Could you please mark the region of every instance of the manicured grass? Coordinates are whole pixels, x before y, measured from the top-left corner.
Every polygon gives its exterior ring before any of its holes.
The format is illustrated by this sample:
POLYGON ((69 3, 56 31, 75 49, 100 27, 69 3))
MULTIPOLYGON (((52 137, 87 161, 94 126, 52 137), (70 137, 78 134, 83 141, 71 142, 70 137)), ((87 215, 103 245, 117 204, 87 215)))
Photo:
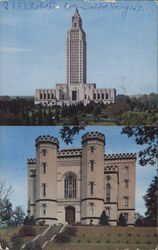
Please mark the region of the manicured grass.
POLYGON ((124 227, 117 227, 89 226, 77 226, 78 230, 77 235, 71 238, 71 242, 69 243, 57 244, 59 243, 50 243, 46 246, 45 250, 101 250, 115 250, 117 249, 122 250, 126 249, 131 250, 135 250, 138 248, 142 250, 151 250, 156 248, 157 242, 156 228, 143 228, 133 227, 135 228, 129 227, 130 228, 124 227))
MULTIPOLYGON (((1 227, 0 230, 0 235, 2 239, 6 240, 10 247, 11 246, 12 246, 11 238, 14 234, 18 234, 18 233, 20 229, 20 227, 1 227)), ((40 234, 46 230, 47 226, 34 226, 34 227, 36 234, 36 235, 40 234)), ((35 237, 37 236, 33 236, 31 237, 22 237, 22 242, 24 243, 31 240, 35 237)))

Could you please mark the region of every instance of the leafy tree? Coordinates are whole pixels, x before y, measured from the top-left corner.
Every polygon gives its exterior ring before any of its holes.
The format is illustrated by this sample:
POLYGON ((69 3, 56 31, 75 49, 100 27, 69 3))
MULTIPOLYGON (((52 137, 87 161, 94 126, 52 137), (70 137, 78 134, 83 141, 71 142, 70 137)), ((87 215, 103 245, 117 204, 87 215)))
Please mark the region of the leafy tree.
POLYGON ((79 122, 76 114, 75 113, 72 117, 71 124, 75 125, 73 126, 78 126, 79 124, 79 122))
POLYGON ((157 209, 158 193, 158 177, 156 176, 155 176, 147 191, 145 197, 144 195, 145 205, 147 209, 147 210, 145 214, 146 215, 146 219, 145 222, 146 222, 148 226, 156 226, 157 222, 157 209))
POLYGON ((8 200, 10 199, 5 199, 7 200, 3 201, 2 210, 1 216, 2 214, 1 220, 2 224, 7 225, 11 225, 12 223, 12 214, 13 216, 12 203, 8 200))
POLYGON ((109 225, 108 216, 107 217, 106 213, 104 209, 99 219, 99 224, 102 225, 109 225))
POLYGON ((126 220, 123 214, 121 213, 118 220, 118 226, 127 226, 126 220))
POLYGON ((135 137, 135 140, 138 145, 144 146, 144 147, 139 153, 139 164, 142 166, 144 166, 148 164, 153 165, 155 165, 158 157, 158 146, 157 148, 158 142, 158 127, 152 127, 140 126, 134 127, 130 126, 129 128, 128 126, 123 128, 121 133, 124 134, 125 134, 129 137, 135 137))
POLYGON ((72 145, 73 140, 73 138, 77 133, 78 135, 81 130, 84 130, 84 126, 74 126, 72 127, 68 126, 64 126, 60 131, 61 137, 66 144, 67 144, 71 143, 72 145))
POLYGON ((92 115, 93 113, 94 119, 95 122, 98 118, 98 116, 101 112, 101 111, 99 106, 96 106, 93 110, 92 115))
POLYGON ((15 211, 13 213, 13 225, 18 226, 23 225, 24 221, 25 214, 21 206, 17 206, 15 209, 15 211))
POLYGON ((33 216, 29 217, 30 216, 26 216, 24 220, 24 225, 35 225, 36 222, 33 216))

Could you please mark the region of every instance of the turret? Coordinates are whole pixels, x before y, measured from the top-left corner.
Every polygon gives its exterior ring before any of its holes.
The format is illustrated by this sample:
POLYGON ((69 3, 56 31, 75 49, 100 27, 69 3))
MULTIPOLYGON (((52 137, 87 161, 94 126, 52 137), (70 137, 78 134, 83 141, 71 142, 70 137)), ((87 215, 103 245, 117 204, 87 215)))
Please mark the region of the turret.
POLYGON ((86 133, 82 138, 82 168, 81 172, 82 176, 81 197, 81 220, 82 224, 98 224, 99 220, 99 219, 104 208, 104 153, 105 137, 103 134, 96 132, 86 133))
POLYGON ((59 146, 59 144, 58 139, 50 136, 39 136, 36 140, 36 191, 37 189, 36 196, 36 218, 37 222, 41 221, 45 221, 45 224, 53 224, 57 223, 57 154, 59 146))

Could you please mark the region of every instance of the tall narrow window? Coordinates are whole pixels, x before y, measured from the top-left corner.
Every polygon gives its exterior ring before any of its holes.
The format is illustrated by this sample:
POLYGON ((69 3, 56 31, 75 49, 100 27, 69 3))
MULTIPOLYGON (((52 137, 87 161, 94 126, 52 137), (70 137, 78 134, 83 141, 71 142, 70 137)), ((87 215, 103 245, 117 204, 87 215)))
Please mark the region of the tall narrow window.
POLYGON ((127 173, 128 175, 129 171, 129 167, 127 166, 125 166, 125 173, 127 173))
POLYGON ((46 196, 46 184, 44 182, 42 185, 42 195, 45 196, 46 196))
POLYGON ((125 197, 124 198, 124 205, 127 206, 128 206, 128 200, 129 200, 127 196, 125 197))
POLYGON ((92 154, 94 151, 94 147, 92 146, 90 146, 90 150, 92 154))
POLYGON ((106 99, 108 99, 108 93, 106 93, 106 99))
POLYGON ((90 194, 93 195, 94 193, 94 182, 90 182, 90 194))
POLYGON ((44 161, 42 164, 43 172, 44 175, 46 172, 46 163, 44 161))
POLYGON ((125 185, 125 188, 128 188, 129 181, 127 180, 124 181, 125 185))
POLYGON ((90 215, 94 215, 94 203, 90 203, 90 215))
POLYGON ((111 188, 109 182, 106 186, 106 202, 109 203, 110 201, 110 190, 111 188))
POLYGON ((46 204, 42 204, 42 215, 46 215, 46 204))
POLYGON ((76 178, 75 176, 70 174, 71 175, 69 175, 65 178, 64 185, 64 197, 68 199, 76 198, 76 178))
POLYGON ((46 156, 46 149, 42 149, 42 152, 43 156, 46 156))
POLYGON ((90 165, 91 171, 94 171, 94 160, 90 160, 90 165))

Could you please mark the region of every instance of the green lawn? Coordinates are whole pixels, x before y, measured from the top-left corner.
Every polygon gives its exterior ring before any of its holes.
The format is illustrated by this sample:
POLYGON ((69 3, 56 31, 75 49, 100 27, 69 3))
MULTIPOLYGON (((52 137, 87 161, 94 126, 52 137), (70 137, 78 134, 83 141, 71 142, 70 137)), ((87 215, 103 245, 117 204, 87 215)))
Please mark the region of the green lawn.
POLYGON ((45 250, 101 250, 115 250, 117 249, 122 250, 126 249, 131 250, 135 250, 138 248, 142 250, 153 250, 156 248, 157 242, 156 228, 142 228, 134 227, 136 228, 128 227, 130 228, 124 227, 114 227, 92 226, 77 226, 78 230, 77 235, 71 238, 71 242, 69 243, 57 244, 59 243, 50 243, 46 246, 45 250))
MULTIPOLYGON (((20 227, 1 227, 0 230, 0 235, 2 239, 6 240, 10 247, 11 245, 12 247, 11 237, 15 234, 17 234, 20 229, 20 227)), ((34 226, 34 227, 36 234, 36 235, 40 234, 46 230, 47 226, 34 226)), ((23 244, 28 241, 32 240, 32 239, 37 236, 33 236, 31 237, 22 237, 22 240, 23 244)))

